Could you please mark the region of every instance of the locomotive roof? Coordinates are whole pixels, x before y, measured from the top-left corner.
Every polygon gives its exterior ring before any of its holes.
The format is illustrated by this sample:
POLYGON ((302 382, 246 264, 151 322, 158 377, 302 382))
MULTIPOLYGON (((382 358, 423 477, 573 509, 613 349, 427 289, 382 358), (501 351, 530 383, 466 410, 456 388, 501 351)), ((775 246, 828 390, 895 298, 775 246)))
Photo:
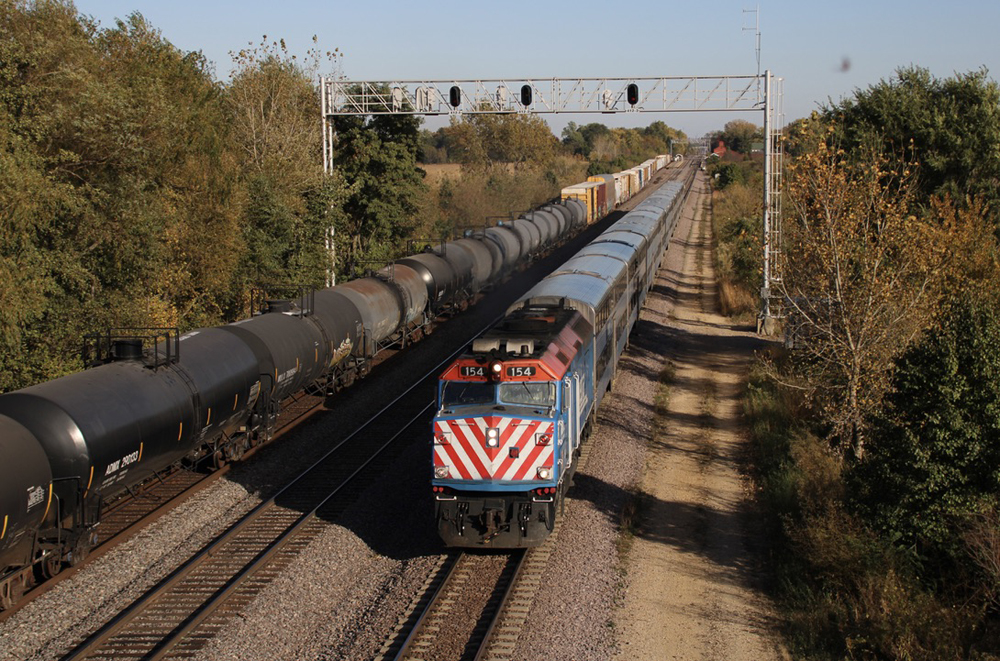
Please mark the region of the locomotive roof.
POLYGON ((529 306, 511 312, 498 324, 479 337, 474 344, 473 353, 486 353, 478 347, 500 344, 501 349, 509 342, 523 338, 532 342, 533 350, 527 355, 537 358, 541 356, 547 348, 559 335, 567 327, 575 328, 585 321, 575 309, 558 306, 547 306, 533 307, 529 306))

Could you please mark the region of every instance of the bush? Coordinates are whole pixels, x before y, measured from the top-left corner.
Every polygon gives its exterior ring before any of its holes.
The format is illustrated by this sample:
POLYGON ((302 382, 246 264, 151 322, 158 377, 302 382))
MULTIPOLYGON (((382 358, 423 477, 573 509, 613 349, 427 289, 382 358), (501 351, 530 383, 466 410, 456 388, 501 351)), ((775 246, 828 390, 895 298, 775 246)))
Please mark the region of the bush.
POLYGON ((715 193, 713 199, 713 226, 716 238, 716 270, 719 283, 720 308, 723 314, 730 315, 755 313, 759 302, 756 293, 760 287, 763 263, 761 242, 762 228, 762 197, 759 187, 741 184, 730 186, 724 191, 715 193))
POLYGON ((708 173, 713 182, 713 186, 718 190, 725 190, 732 185, 747 185, 753 180, 753 164, 749 162, 722 162, 717 160, 708 167, 708 173))
POLYGON ((852 471, 850 477, 855 508, 883 534, 925 559, 928 575, 964 573, 972 569, 961 534, 970 518, 997 507, 1000 482, 1000 302, 965 298, 944 311, 937 326, 899 360, 887 406, 877 420, 863 460, 852 471))
POLYGON ((775 576, 775 593, 786 621, 787 640, 796 659, 901 659, 936 661, 967 659, 997 659, 989 643, 981 606, 973 601, 950 601, 921 583, 910 555, 873 530, 847 508, 843 461, 803 425, 806 401, 799 390, 782 387, 770 375, 778 370, 772 363, 765 369, 759 365, 752 371, 744 402, 755 462, 754 473, 767 522, 771 568, 775 576))

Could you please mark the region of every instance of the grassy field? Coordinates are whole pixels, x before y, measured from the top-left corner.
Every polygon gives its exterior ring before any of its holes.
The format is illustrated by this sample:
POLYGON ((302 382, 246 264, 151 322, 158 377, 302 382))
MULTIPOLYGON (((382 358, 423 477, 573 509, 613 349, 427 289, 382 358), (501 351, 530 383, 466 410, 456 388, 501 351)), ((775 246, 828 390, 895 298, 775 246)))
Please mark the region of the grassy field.
POLYGON ((462 166, 458 163, 445 163, 443 164, 420 164, 420 167, 426 171, 427 175, 425 179, 425 183, 432 188, 437 188, 445 177, 455 180, 462 179, 462 166))

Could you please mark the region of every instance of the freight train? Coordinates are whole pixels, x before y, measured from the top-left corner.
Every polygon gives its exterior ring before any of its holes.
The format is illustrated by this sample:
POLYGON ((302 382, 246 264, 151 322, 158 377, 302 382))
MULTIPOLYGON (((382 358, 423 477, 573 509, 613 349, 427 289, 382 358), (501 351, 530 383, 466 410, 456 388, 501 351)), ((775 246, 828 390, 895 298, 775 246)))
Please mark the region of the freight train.
POLYGON ((216 466, 241 457, 246 450, 271 437, 282 399, 307 388, 331 394, 366 374, 379 351, 418 339, 434 318, 447 311, 464 308, 475 295, 578 231, 593 218, 585 201, 570 198, 554 201, 517 218, 401 259, 371 275, 324 290, 304 292, 293 299, 268 301, 259 315, 229 325, 194 330, 181 335, 170 329, 132 329, 96 338, 88 370, 0 396, 0 598, 0 609, 12 606, 27 587, 81 561, 93 547, 105 504, 112 498, 181 462, 201 462, 216 466))
POLYGON ((439 379, 438 408, 432 427, 432 483, 437 531, 447 545, 464 547, 509 548, 537 546, 552 532, 555 520, 576 469, 580 447, 594 426, 596 411, 614 379, 621 356, 660 265, 690 185, 688 180, 668 182, 512 305, 503 320, 472 342, 471 349, 449 366, 439 379))

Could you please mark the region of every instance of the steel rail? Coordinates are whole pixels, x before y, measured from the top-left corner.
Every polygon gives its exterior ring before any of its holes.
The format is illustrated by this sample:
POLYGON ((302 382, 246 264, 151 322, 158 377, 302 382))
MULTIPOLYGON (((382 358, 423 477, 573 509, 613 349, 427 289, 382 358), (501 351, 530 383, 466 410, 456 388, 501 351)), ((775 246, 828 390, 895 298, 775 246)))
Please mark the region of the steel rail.
MULTIPOLYGON (((254 522, 265 512, 274 508, 281 497, 288 494, 324 465, 331 457, 387 413, 394 410, 398 402, 435 375, 465 349, 466 342, 461 347, 437 364, 391 401, 387 403, 359 427, 314 462, 290 483, 246 514, 213 541, 134 602, 62 659, 66 661, 85 658, 122 631, 171 588, 177 585, 223 546, 254 522)), ((324 505, 398 438, 417 419, 425 415, 434 406, 433 402, 426 405, 398 432, 376 450, 333 491, 307 513, 299 517, 289 530, 276 541, 277 547, 269 546, 242 571, 230 578, 222 593, 214 595, 185 619, 201 622, 210 612, 200 615, 205 609, 216 610, 235 589, 241 583, 285 545, 293 532, 301 529, 302 525, 312 518, 316 510, 324 505)), ((150 657, 148 652, 141 657, 149 659, 160 658, 186 634, 193 629, 187 625, 182 625, 182 629, 157 644, 150 657)), ((487 327, 497 322, 501 316, 490 321, 487 327)))

